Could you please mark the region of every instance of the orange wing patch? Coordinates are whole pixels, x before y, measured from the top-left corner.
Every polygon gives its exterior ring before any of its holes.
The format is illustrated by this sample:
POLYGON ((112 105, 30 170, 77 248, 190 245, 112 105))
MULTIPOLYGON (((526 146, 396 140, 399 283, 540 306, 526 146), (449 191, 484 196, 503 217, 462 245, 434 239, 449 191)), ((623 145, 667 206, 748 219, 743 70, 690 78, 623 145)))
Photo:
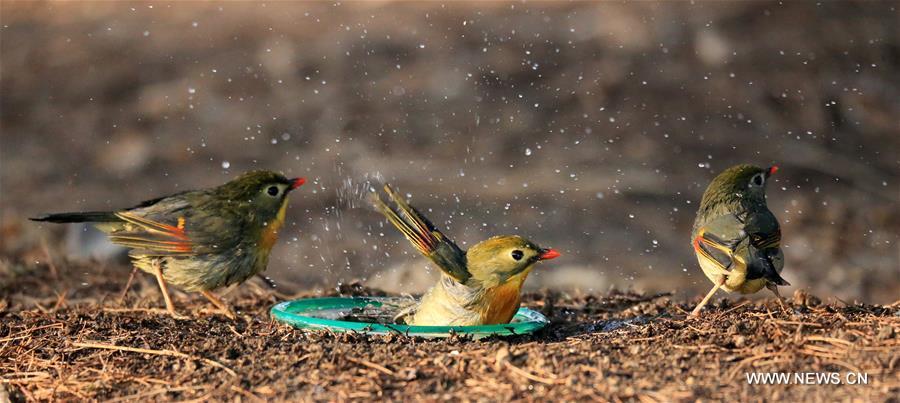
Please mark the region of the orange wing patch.
POLYGON ((133 225, 137 229, 111 234, 110 239, 114 243, 131 248, 149 251, 162 255, 190 255, 193 250, 193 245, 185 230, 185 218, 180 216, 175 226, 162 223, 142 217, 130 212, 119 212, 115 215, 129 224, 133 225))

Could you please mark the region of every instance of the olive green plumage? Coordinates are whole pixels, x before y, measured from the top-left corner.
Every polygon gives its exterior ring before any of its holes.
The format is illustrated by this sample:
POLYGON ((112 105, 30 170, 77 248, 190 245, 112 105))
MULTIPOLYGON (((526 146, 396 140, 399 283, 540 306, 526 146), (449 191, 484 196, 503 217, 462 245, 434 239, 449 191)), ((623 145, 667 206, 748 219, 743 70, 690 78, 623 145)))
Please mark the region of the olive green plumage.
POLYGON ((93 222, 98 229, 107 233, 113 243, 127 247, 136 267, 154 274, 161 270, 162 281, 185 290, 205 292, 244 281, 265 269, 270 251, 276 240, 278 231, 283 223, 288 193, 303 184, 303 178, 290 179, 272 171, 250 171, 218 187, 187 191, 146 201, 133 207, 117 211, 49 214, 31 220, 58 223, 93 222))
POLYGON ((475 283, 483 287, 493 287, 507 282, 510 278, 519 274, 533 266, 547 250, 536 245, 523 237, 514 235, 506 235, 502 236, 495 236, 474 245, 466 253, 468 263, 467 267, 472 276, 468 283, 475 283))
POLYGON ((692 243, 700 265, 707 277, 716 285, 707 297, 695 311, 696 313, 720 285, 729 292, 754 293, 763 287, 768 287, 777 293, 777 285, 790 285, 780 275, 783 265, 783 254, 780 248, 781 233, 779 223, 767 206, 765 188, 769 177, 777 171, 777 167, 764 168, 743 164, 726 169, 712 180, 703 195, 692 230, 692 243))
POLYGON ((700 225, 710 218, 736 211, 749 211, 766 210, 765 178, 768 178, 766 170, 752 165, 742 164, 728 168, 715 177, 710 183, 704 193, 697 213, 692 232, 695 235, 700 225), (764 178, 761 186, 751 186, 751 181, 754 177, 760 175, 764 178))

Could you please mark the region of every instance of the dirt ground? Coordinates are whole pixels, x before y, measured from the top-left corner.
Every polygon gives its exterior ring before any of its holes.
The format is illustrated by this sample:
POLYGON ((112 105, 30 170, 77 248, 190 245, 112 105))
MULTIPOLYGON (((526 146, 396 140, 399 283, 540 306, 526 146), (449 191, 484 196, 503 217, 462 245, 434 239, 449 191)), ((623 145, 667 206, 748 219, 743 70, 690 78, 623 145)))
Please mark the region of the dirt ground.
MULTIPOLYGON (((456 399, 485 400, 671 400, 894 401, 900 390, 900 303, 883 306, 824 301, 797 291, 783 309, 774 299, 759 301, 720 299, 698 320, 685 319, 693 301, 675 301, 670 296, 612 292, 603 296, 546 292, 527 294, 525 305, 541 311, 553 322, 545 329, 529 336, 475 341, 463 339, 425 340, 400 336, 373 337, 357 334, 336 334, 301 331, 272 321, 266 312, 278 300, 312 295, 280 296, 253 281, 227 296, 241 313, 235 322, 210 312, 202 297, 179 294, 175 304, 194 319, 177 321, 159 313, 160 297, 151 279, 140 275, 124 300, 119 298, 128 273, 127 267, 59 262, 25 273, 2 272, 14 281, 2 283, 0 312, 0 399, 37 401, 56 400, 182 400, 203 399, 243 401, 298 399, 324 401, 380 398, 431 400, 456 399), (749 385, 747 372, 837 372, 843 382, 847 372, 868 374, 868 385, 749 385), (85 283, 84 273, 93 273, 85 283)), ((374 295, 378 291, 347 285, 327 295, 374 295)))

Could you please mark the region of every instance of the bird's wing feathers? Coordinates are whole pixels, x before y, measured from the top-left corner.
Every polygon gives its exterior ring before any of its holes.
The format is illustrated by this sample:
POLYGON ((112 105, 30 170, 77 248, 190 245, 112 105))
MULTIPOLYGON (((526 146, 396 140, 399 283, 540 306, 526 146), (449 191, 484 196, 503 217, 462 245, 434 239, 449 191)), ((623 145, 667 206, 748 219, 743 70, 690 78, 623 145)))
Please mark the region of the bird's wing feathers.
POLYGON ((780 229, 776 229, 775 231, 767 233, 759 233, 751 234, 750 238, 751 240, 751 244, 758 249, 776 248, 780 247, 781 235, 780 229))
POLYGON ((771 284, 784 286, 790 284, 779 275, 784 265, 783 253, 780 248, 781 234, 780 227, 777 220, 771 212, 765 211, 751 217, 747 222, 746 231, 749 235, 750 245, 748 252, 751 257, 751 264, 748 268, 748 278, 766 278, 771 284))
POLYGON ((694 240, 693 245, 696 252, 706 259, 714 263, 722 272, 727 273, 730 269, 733 262, 733 250, 727 245, 717 242, 717 238, 711 235, 701 231, 694 240))
POLYGON ((781 235, 777 220, 770 214, 759 212, 743 216, 738 214, 726 214, 709 221, 699 229, 693 241, 694 247, 697 253, 714 263, 726 273, 737 260, 742 264, 747 264, 767 255, 750 252, 754 251, 777 250, 780 243, 781 235))
POLYGON ((730 269, 736 258, 735 253, 739 246, 747 237, 743 222, 737 214, 726 214, 709 221, 699 229, 693 241, 693 245, 696 253, 714 263, 726 274, 730 269))
POLYGON ((197 207, 210 203, 212 199, 206 194, 193 191, 189 198, 184 193, 143 203, 131 209, 114 213, 124 224, 109 232, 111 242, 133 249, 131 255, 156 256, 191 256, 209 253, 236 245, 241 229, 240 222, 223 216, 225 209, 206 209, 197 207), (210 215, 207 210, 219 212, 210 215))
POLYGON ((116 216, 127 222, 123 230, 115 231, 110 234, 110 240, 114 243, 127 247, 135 249, 137 253, 142 255, 173 256, 179 255, 186 256, 194 255, 194 245, 185 229, 185 219, 181 216, 174 225, 167 224, 144 217, 135 212, 126 211, 116 213, 116 216))
POLYGON ((465 252, 460 249, 455 243, 435 228, 433 224, 386 184, 383 189, 396 206, 396 210, 384 203, 376 193, 373 197, 373 203, 378 210, 387 217, 390 222, 401 231, 421 253, 433 261, 441 270, 461 283, 466 282, 471 276, 467 269, 465 252))

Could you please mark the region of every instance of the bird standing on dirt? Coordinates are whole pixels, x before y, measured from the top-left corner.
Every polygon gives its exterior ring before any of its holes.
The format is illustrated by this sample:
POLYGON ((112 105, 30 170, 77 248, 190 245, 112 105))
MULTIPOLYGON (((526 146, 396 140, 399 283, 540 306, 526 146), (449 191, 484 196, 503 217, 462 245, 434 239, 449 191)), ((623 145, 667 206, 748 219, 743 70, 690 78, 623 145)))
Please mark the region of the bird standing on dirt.
POLYGON ((475 245, 467 251, 463 251, 453 242, 436 229, 432 223, 406 202, 386 184, 383 189, 396 205, 396 210, 386 205, 376 193, 372 199, 376 208, 413 243, 418 250, 436 264, 443 273, 439 282, 428 291, 418 303, 401 312, 398 317, 410 325, 431 326, 464 326, 509 323, 520 306, 520 288, 536 262, 561 256, 556 250, 542 248, 519 236, 496 236, 475 245))
POLYGON ((269 171, 252 171, 218 187, 182 192, 173 195, 146 201, 132 208, 109 212, 85 212, 50 214, 31 220, 58 223, 73 223, 90 222, 108 235, 113 243, 128 247, 135 267, 156 276, 169 314, 178 318, 167 290, 167 284, 172 284, 184 290, 200 292, 232 320, 234 315, 229 306, 210 291, 241 282, 266 269, 270 252, 277 239, 279 230, 284 223, 288 193, 306 183, 304 178, 289 179, 280 174, 269 171))
POLYGON ((766 205, 765 187, 768 178, 778 170, 777 165, 764 169, 750 165, 742 164, 727 169, 714 178, 704 193, 692 230, 692 244, 700 266, 705 274, 715 285, 692 312, 692 316, 698 316, 701 309, 719 288, 744 294, 754 293, 766 286, 780 298, 777 287, 791 285, 780 276, 784 261, 780 246, 781 234, 778 221, 766 205))

